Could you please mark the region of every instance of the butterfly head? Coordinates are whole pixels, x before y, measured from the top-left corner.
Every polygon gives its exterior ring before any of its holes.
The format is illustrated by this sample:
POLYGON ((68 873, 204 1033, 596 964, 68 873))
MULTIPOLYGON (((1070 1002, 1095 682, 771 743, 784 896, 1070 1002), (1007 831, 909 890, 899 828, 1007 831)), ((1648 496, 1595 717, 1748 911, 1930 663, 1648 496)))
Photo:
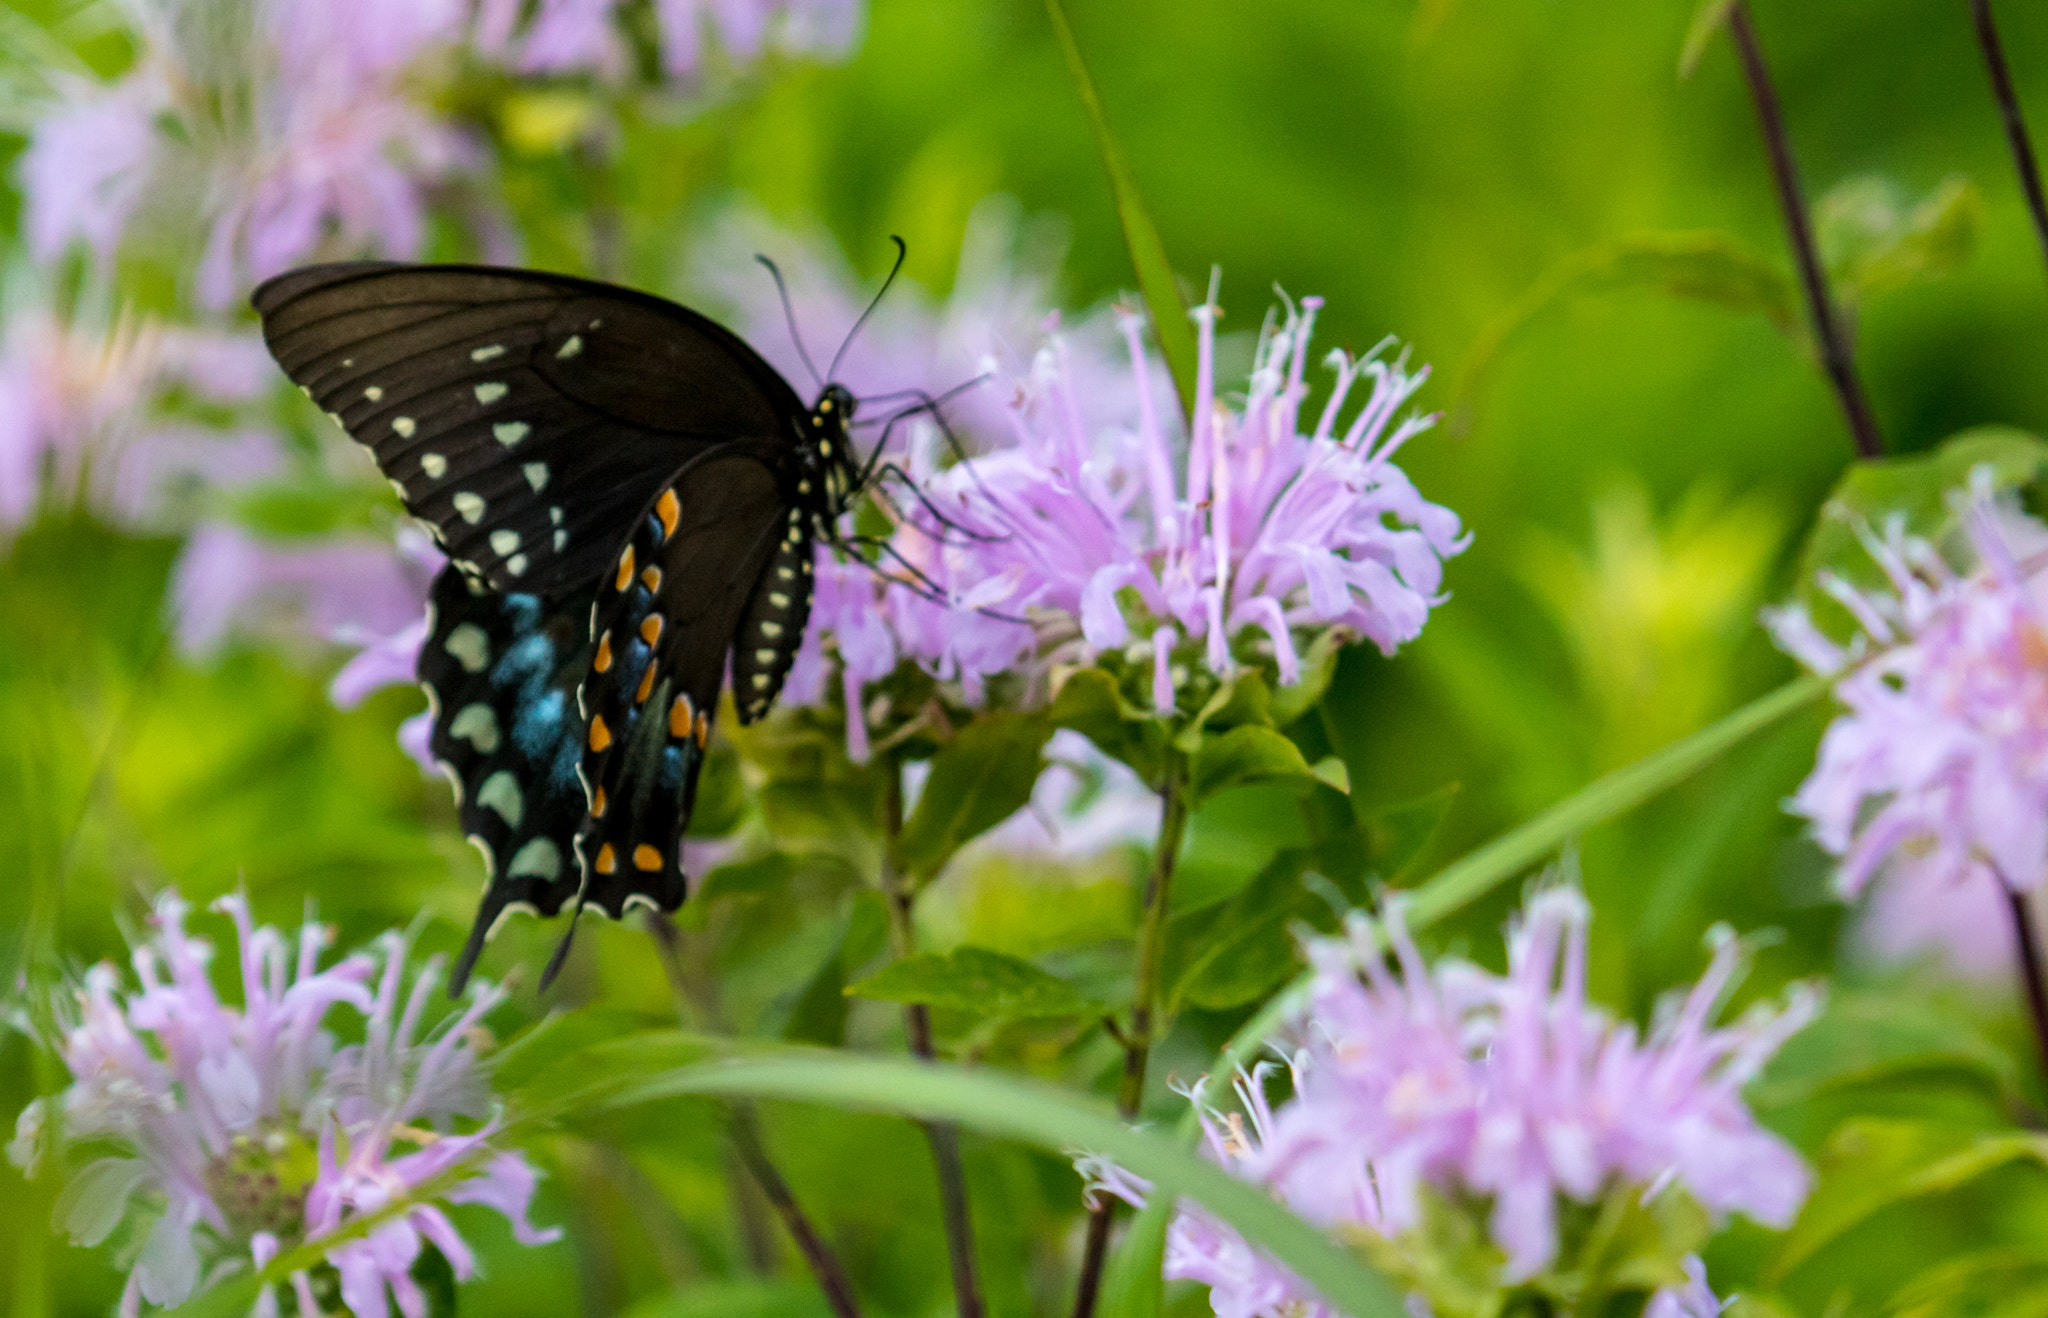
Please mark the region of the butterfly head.
POLYGON ((834 383, 826 386, 812 410, 810 420, 811 433, 807 456, 816 469, 826 499, 825 516, 836 518, 858 491, 861 473, 849 437, 849 429, 857 409, 857 399, 844 386, 834 383))

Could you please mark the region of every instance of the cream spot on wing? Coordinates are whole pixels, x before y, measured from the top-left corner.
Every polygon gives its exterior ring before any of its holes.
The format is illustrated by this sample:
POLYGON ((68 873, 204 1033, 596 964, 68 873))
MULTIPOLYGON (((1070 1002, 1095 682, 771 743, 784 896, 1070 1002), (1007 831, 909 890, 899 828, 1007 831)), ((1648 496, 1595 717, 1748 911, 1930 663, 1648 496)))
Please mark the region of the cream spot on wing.
POLYGON ((556 353, 557 358, 564 359, 575 357, 582 351, 583 343, 581 336, 572 334, 561 346, 556 353))
POLYGON ((478 805, 496 810, 508 825, 516 829, 523 819, 523 794, 513 773, 508 770, 500 770, 487 778, 479 789, 476 798, 478 805))
POLYGON ((456 714, 449 727, 449 736, 470 741, 480 753, 488 755, 496 751, 500 743, 500 731, 495 711, 486 703, 478 702, 466 706, 456 714))
POLYGON ((508 867, 508 875, 514 877, 532 877, 548 882, 559 876, 562 863, 561 853, 557 845, 549 838, 535 838, 526 843, 513 857, 508 867))
POLYGON ((516 577, 523 575, 529 565, 527 555, 518 552, 505 561, 505 567, 509 575, 516 577))
MULTIPOLYGON (((493 433, 498 442, 507 447, 515 446, 529 434, 531 429, 528 423, 516 421, 494 424, 493 433)), ((488 401, 483 399, 479 390, 480 401, 488 401)))
POLYGON ((504 355, 506 350, 503 344, 494 344, 472 350, 470 355, 472 362, 483 363, 504 355))
POLYGON ((780 623, 769 621, 763 621, 759 628, 763 636, 772 640, 778 638, 783 634, 784 628, 780 623))
POLYGON ((752 676, 752 685, 758 689, 764 689, 769 685, 770 679, 769 675, 764 673, 757 673, 752 676))
POLYGON ((490 661, 490 649, 488 637, 482 628, 472 623, 463 623, 453 629, 443 644, 445 650, 459 661, 465 670, 472 673, 481 672, 490 661))
POLYGON ((527 463, 522 466, 522 471, 533 491, 537 493, 544 489, 549 479, 549 472, 545 463, 527 463))
POLYGON ((521 537, 517 531, 506 528, 502 528, 492 532, 489 539, 492 549, 501 556, 508 555, 516 551, 520 547, 521 537))
POLYGON ((557 529, 553 533, 553 547, 558 552, 564 549, 569 540, 567 530, 557 529))
POLYGON ((391 423, 393 432, 403 438, 411 438, 415 433, 417 428, 414 419, 408 416, 400 416, 394 418, 391 423))
POLYGON ((549 513, 551 524, 558 526, 562 524, 563 520, 563 509, 559 506, 550 506, 549 513))
POLYGON ((491 404, 503 398, 508 393, 508 386, 502 382, 485 382, 474 386, 474 396, 479 404, 491 404))
POLYGON ((380 401, 384 392, 380 387, 372 385, 366 387, 363 392, 364 397, 369 401, 374 403, 380 401))
POLYGON ((778 609, 786 609, 790 603, 790 598, 785 592, 770 592, 768 598, 772 606, 778 609))
POLYGON ((470 491, 459 491, 453 497, 454 507, 464 520, 473 525, 481 520, 487 507, 484 499, 470 491))
POLYGON ((439 453, 429 451, 421 455, 420 461, 421 469, 429 478, 439 479, 445 475, 448 463, 445 457, 439 453))

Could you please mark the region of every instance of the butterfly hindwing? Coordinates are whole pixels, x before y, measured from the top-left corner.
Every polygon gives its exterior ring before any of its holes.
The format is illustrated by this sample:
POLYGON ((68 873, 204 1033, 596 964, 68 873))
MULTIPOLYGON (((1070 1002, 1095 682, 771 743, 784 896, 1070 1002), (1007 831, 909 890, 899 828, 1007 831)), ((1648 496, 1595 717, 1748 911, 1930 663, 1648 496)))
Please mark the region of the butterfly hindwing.
POLYGON ((624 528, 666 477, 691 458, 737 436, 793 447, 804 411, 785 381, 735 335, 692 311, 638 292, 558 275, 485 267, 349 263, 297 270, 259 287, 254 298, 269 349, 292 378, 372 452, 412 513, 430 525, 449 555, 500 590, 556 591, 595 576, 616 551, 624 528))
POLYGON ((766 569, 761 574, 733 637, 732 684, 737 715, 743 725, 764 717, 781 689, 803 640, 810 613, 813 592, 815 544, 809 517, 790 521, 766 569))
POLYGON ((736 630, 779 548, 800 532, 801 513, 786 502, 777 473, 756 453, 735 444, 697 460, 658 494, 598 587, 591 625, 595 649, 579 695, 587 721, 581 768, 592 812, 578 845, 587 874, 583 900, 618 918, 634 903, 672 911, 688 895, 678 856, 736 630))
POLYGON ((586 811, 585 795, 575 773, 584 729, 573 698, 591 653, 587 635, 590 587, 552 599, 529 593, 492 591, 452 567, 439 574, 431 592, 431 626, 419 660, 419 675, 433 708, 431 751, 454 785, 462 830, 484 855, 488 876, 482 905, 452 981, 458 992, 486 939, 504 914, 516 908, 551 916, 576 895, 582 878, 571 843, 586 811))

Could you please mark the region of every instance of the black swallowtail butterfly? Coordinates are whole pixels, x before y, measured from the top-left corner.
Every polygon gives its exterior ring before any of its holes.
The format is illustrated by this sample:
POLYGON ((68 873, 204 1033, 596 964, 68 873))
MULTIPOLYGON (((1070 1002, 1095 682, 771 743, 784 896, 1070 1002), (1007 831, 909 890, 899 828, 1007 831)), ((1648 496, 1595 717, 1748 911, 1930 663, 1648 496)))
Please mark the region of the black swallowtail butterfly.
POLYGON ((454 785, 463 830, 484 855, 489 877, 476 922, 450 984, 458 993, 496 922, 515 907, 551 916, 572 900, 620 918, 636 905, 672 912, 688 895, 678 853, 728 664, 741 723, 766 714, 801 644, 811 603, 813 551, 870 475, 857 463, 847 434, 857 400, 834 383, 808 408, 775 369, 731 331, 677 304, 621 287, 529 270, 359 262, 306 267, 265 282, 252 296, 269 350, 290 377, 372 454, 411 514, 425 523, 452 560, 432 586, 428 636, 417 669, 433 708, 432 748, 454 785))

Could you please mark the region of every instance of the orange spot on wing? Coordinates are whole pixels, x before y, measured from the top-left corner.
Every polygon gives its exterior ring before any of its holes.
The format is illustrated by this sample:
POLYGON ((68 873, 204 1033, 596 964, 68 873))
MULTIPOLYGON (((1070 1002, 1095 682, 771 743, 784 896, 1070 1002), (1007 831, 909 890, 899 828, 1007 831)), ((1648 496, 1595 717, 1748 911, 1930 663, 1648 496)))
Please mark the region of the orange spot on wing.
POLYGON ((662 858, 660 853, 655 847, 643 843, 636 847, 633 854, 635 867, 643 871, 659 871, 662 867, 662 858))
POLYGON ((674 534, 679 519, 680 509, 679 501, 672 488, 663 491, 656 504, 655 511, 664 527, 664 540, 674 534))
POLYGON ((673 703, 669 717, 669 729, 671 737, 678 739, 690 735, 693 718, 693 705, 689 695, 685 693, 677 696, 673 703))
POLYGON ((642 622, 639 629, 642 639, 651 646, 656 643, 663 630, 663 618, 657 614, 649 614, 642 622))
POLYGON ((644 703, 649 697, 655 681, 658 665, 651 659, 646 668, 638 688, 635 699, 636 703, 644 703))
POLYGON ((623 592, 631 581, 636 560, 634 548, 629 544, 625 549, 619 561, 615 587, 616 591, 623 592))
POLYGON ((594 715, 591 720, 588 737, 588 745, 592 752, 603 752, 611 743, 612 739, 611 734, 601 715, 594 715))
POLYGON ((640 577, 643 584, 650 593, 658 591, 663 578, 661 568, 651 565, 642 570, 640 577))
POLYGON ((704 748, 708 742, 709 720, 708 711, 699 711, 696 716, 693 731, 695 740, 700 750, 704 748))
POLYGON ((615 872, 617 868, 617 860, 614 848, 611 843, 606 843, 601 848, 597 856, 594 867, 598 873, 608 875, 615 872))
POLYGON ((590 807, 590 813, 595 818, 601 818, 606 810, 608 800, 606 791, 604 787, 600 786, 593 791, 590 807))
POLYGON ((596 654, 593 663, 594 670, 601 675, 608 672, 613 662, 608 629, 600 638, 596 654))

